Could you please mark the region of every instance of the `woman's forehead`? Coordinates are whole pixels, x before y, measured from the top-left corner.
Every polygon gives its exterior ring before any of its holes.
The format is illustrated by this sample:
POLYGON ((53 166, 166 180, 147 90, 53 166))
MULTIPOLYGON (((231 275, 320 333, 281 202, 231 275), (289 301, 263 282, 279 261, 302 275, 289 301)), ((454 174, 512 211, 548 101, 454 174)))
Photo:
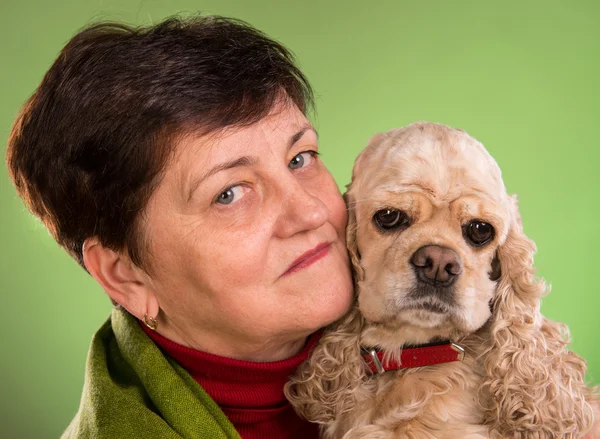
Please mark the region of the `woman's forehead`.
POLYGON ((253 124, 247 126, 229 127, 218 132, 198 135, 191 133, 180 138, 175 146, 172 159, 165 168, 163 175, 164 182, 171 186, 179 188, 191 188, 220 168, 226 168, 239 162, 247 164, 281 158, 295 143, 304 142, 317 143, 317 133, 304 115, 295 105, 286 105, 282 107, 275 107, 267 116, 253 124))
POLYGON ((242 153, 247 153, 250 148, 260 149, 261 147, 278 146, 286 146, 292 137, 301 131, 312 131, 316 134, 310 123, 299 109, 293 104, 275 106, 268 115, 253 124, 245 126, 231 126, 218 131, 199 135, 192 133, 182 137, 175 147, 176 156, 182 156, 184 165, 190 160, 208 162, 220 159, 225 156, 232 156, 242 153))

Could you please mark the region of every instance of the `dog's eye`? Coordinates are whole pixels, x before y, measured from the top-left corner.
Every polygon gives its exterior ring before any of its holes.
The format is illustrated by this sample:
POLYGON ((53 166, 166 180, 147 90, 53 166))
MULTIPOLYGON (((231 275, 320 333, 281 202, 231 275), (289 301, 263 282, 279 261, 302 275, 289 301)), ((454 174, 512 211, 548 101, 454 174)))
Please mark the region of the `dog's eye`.
POLYGON ((494 236, 494 230, 493 226, 488 223, 483 222, 475 220, 463 227, 463 233, 466 239, 473 245, 478 246, 482 246, 486 244, 492 240, 494 236))
POLYGON ((390 209, 384 209, 376 212, 373 218, 378 227, 382 229, 387 230, 396 229, 402 226, 408 225, 409 219, 407 215, 403 212, 398 210, 390 209))

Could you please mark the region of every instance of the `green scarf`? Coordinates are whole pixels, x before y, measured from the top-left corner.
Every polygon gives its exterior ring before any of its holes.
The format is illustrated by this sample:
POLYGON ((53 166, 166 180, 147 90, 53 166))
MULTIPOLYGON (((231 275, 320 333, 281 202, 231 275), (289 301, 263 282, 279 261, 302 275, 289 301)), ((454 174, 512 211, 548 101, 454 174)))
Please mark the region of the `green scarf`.
POLYGON ((210 439, 214 438, 241 439, 234 427, 217 405, 182 367, 173 360, 165 356, 140 327, 136 319, 123 310, 115 308, 107 322, 100 328, 93 338, 87 360, 84 387, 79 411, 63 435, 62 439, 88 438, 101 439, 128 438, 155 438, 168 439, 195 438, 210 439))

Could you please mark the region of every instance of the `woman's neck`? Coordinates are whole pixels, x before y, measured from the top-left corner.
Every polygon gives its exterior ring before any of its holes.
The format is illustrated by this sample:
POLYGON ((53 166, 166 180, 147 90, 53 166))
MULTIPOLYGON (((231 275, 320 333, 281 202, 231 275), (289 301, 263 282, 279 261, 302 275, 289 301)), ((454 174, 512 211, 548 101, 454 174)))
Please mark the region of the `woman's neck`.
POLYGON ((300 352, 305 345, 309 333, 300 332, 293 334, 264 336, 260 338, 239 334, 231 334, 213 330, 199 329, 193 330, 180 328, 174 325, 163 324, 156 330, 160 335, 178 344, 192 349, 227 358, 256 362, 269 362, 278 361, 292 357, 300 352))

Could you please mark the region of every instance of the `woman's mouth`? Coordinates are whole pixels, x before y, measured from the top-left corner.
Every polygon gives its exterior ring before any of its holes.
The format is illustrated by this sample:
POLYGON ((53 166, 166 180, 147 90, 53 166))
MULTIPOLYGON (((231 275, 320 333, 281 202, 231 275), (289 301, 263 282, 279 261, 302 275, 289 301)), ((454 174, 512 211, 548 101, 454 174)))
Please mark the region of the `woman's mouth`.
POLYGON ((303 269, 311 265, 319 260, 323 258, 328 254, 331 247, 331 243, 326 242, 318 245, 312 249, 304 253, 293 262, 287 270, 283 273, 281 277, 283 277, 303 269))

